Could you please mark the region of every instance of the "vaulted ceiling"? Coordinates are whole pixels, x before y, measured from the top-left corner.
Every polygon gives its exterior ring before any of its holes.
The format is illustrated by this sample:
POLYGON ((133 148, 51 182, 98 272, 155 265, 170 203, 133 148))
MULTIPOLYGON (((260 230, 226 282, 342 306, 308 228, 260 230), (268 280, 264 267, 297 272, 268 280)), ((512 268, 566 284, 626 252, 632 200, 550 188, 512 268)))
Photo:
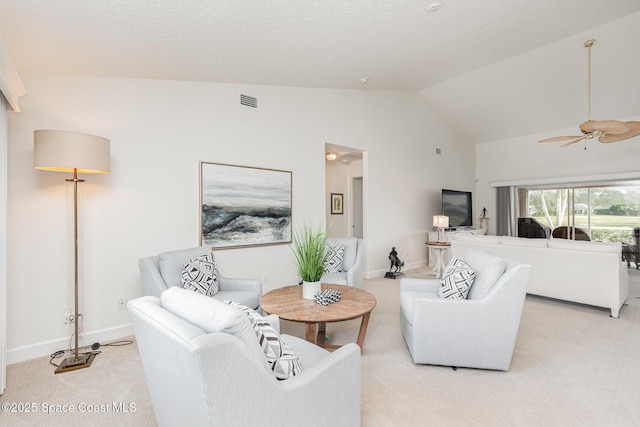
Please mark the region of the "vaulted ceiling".
MULTIPOLYGON (((443 115, 468 127, 470 142, 480 142, 526 133, 570 126, 578 115, 584 120, 586 84, 579 83, 586 73, 586 57, 579 38, 586 31, 610 25, 617 27, 616 21, 639 28, 640 0, 440 0, 441 6, 436 12, 428 12, 434 1, 342 0, 283 0, 279 1, 181 0, 1 0, 0 5, 0 33, 20 74, 47 74, 105 76, 368 90, 420 91, 443 115), (553 112, 535 115, 540 109, 571 108, 573 113, 563 119, 553 112), (546 96, 546 106, 536 98, 546 96)), ((594 70, 600 60, 607 68, 593 84, 607 87, 614 98, 630 87, 638 88, 639 47, 626 38, 638 34, 634 28, 620 34, 603 31, 603 39, 594 52, 594 70)), ((619 98, 602 118, 621 118, 640 114, 637 103, 621 107, 619 98)))

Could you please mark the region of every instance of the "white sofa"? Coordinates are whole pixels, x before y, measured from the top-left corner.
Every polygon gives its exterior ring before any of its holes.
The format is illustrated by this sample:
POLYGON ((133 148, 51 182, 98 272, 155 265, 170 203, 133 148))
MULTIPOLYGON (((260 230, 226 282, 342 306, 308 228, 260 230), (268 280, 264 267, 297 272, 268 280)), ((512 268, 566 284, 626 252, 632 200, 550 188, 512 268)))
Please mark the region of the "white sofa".
POLYGON ((628 273, 626 265, 621 259, 621 244, 615 243, 576 241, 561 239, 531 239, 502 236, 484 236, 461 234, 455 236, 451 243, 452 256, 457 256, 463 259, 467 250, 472 248, 486 251, 502 257, 506 257, 528 263, 533 267, 527 289, 527 293, 561 300, 607 308, 611 310, 611 316, 617 319, 621 307, 629 295, 628 273))

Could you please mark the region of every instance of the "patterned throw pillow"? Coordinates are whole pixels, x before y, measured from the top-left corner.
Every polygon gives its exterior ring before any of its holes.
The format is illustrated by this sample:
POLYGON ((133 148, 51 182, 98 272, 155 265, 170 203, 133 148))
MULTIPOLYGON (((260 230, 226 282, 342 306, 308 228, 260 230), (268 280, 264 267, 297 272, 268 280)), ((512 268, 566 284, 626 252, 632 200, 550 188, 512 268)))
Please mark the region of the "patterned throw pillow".
POLYGON ((212 253, 207 254, 190 260, 184 263, 181 278, 182 287, 208 296, 212 296, 219 292, 219 286, 217 277, 218 273, 216 269, 212 253))
POLYGON ((303 369, 299 359, 292 349, 282 340, 279 334, 270 324, 266 319, 254 310, 236 302, 224 300, 224 303, 236 308, 248 316, 269 365, 277 380, 284 380, 301 373, 303 369))
POLYGON ((343 271, 343 264, 345 248, 345 244, 339 244, 327 244, 325 249, 329 254, 327 262, 324 271, 330 273, 338 273, 343 271))
POLYGON ((447 267, 441 278, 440 286, 437 292, 440 298, 459 299, 466 299, 470 289, 473 284, 476 274, 476 272, 467 264, 462 259, 455 257, 447 267))

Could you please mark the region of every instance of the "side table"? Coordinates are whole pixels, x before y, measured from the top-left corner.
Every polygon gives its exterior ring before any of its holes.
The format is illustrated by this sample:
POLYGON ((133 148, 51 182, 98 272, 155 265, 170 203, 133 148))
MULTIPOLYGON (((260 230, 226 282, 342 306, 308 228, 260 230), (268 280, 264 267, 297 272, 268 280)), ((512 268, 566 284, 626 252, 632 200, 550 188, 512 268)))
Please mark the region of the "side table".
POLYGON ((450 248, 451 244, 448 242, 426 242, 427 247, 434 250, 436 257, 436 264, 433 270, 428 274, 434 275, 436 278, 440 278, 446 267, 445 260, 445 254, 444 252, 448 253, 448 249, 450 248))

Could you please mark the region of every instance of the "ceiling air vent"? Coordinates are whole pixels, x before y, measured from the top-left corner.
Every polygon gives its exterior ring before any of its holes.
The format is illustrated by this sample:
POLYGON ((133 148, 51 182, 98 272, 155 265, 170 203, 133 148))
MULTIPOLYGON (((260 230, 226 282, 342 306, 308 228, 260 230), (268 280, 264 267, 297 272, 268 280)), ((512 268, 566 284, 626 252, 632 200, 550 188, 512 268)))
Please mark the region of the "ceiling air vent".
POLYGON ((241 105, 247 106, 250 107, 257 108, 257 104, 258 102, 257 98, 248 95, 242 94, 240 96, 241 105))

